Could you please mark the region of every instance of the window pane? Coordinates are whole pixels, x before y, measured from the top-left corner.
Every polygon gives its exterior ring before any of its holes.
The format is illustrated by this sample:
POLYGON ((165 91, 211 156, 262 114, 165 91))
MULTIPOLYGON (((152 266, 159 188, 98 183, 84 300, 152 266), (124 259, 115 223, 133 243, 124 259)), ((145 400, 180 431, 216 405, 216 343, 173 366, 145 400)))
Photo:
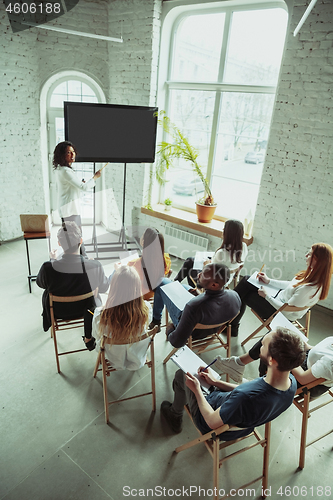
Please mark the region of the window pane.
MULTIPOLYGON (((212 117, 213 115, 215 96, 214 92, 179 90, 174 90, 170 92, 170 119, 180 130, 189 141, 190 145, 198 151, 199 155, 197 160, 206 176, 209 148, 211 137, 212 117)), ((176 205, 194 208, 194 203, 199 197, 203 195, 203 188, 201 182, 192 170, 191 164, 187 161, 183 160, 174 161, 174 167, 167 171, 166 178, 165 194, 164 198, 170 197, 176 205)))
POLYGON ((88 84, 82 83, 82 94, 91 96, 95 96, 95 92, 87 85, 88 84))
POLYGON ((218 203, 217 214, 229 217, 236 217, 243 221, 251 208, 253 216, 254 215, 266 150, 270 123, 274 102, 274 95, 266 94, 223 93, 222 102, 218 134, 217 133, 212 184, 212 193, 218 203))
POLYGON ((69 94, 73 94, 79 96, 81 96, 82 93, 81 88, 81 82, 76 80, 71 80, 69 81, 68 82, 68 92, 69 94))
POLYGON ((53 93, 51 97, 50 104, 51 107, 58 107, 62 108, 63 106, 63 101, 67 99, 67 95, 64 96, 63 94, 60 95, 53 93))
POLYGON ((262 9, 264 10, 245 11, 233 13, 231 29, 228 48, 225 74, 224 81, 230 83, 234 83, 264 85, 276 85, 281 61, 288 18, 286 10, 280 9, 262 9))
POLYGON ((214 14, 196 15, 190 16, 182 20, 175 35, 175 40, 172 72, 171 77, 176 80, 189 81, 216 81, 218 77, 218 73, 225 15, 224 13, 218 14, 214 14))
POLYGON ((67 95, 67 82, 63 82, 56 87, 54 91, 55 94, 60 94, 67 95))

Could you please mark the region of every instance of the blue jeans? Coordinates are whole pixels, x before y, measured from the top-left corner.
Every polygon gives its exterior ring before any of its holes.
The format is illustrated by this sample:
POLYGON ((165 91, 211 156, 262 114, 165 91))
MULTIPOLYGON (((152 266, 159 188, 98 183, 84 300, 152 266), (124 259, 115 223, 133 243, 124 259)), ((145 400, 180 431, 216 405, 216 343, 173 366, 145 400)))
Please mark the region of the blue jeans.
MULTIPOLYGON (((165 285, 173 281, 168 278, 163 278, 160 285, 155 289, 154 294, 153 315, 153 319, 159 322, 161 321, 162 313, 164 306, 166 306, 169 314, 174 325, 177 326, 179 322, 181 315, 183 311, 178 309, 178 307, 165 295, 161 289, 161 286, 165 285)), ((186 285, 181 285, 187 290, 191 288, 190 286, 186 285)))

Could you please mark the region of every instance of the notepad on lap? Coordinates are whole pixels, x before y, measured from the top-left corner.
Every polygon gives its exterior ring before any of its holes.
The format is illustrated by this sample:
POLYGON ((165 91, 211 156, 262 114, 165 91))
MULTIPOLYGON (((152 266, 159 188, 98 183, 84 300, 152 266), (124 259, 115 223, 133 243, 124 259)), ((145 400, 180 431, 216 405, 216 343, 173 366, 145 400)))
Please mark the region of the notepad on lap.
POLYGON ((247 281, 253 285, 258 288, 264 287, 268 295, 275 298, 280 290, 280 289, 273 286, 269 284, 266 284, 261 281, 257 278, 258 272, 254 272, 248 279, 247 281))
MULTIPOLYGON (((193 352, 188 346, 184 346, 177 351, 170 359, 180 368, 186 373, 189 372, 199 380, 201 386, 206 389, 209 389, 210 385, 200 377, 198 373, 198 369, 202 366, 206 366, 202 359, 193 352)), ((220 379, 219 374, 210 368, 212 373, 213 377, 220 379)))
POLYGON ((210 252, 206 251, 203 252, 197 251, 195 255, 193 267, 193 269, 198 270, 202 270, 204 266, 204 262, 206 261, 214 255, 214 252, 210 252))
POLYGON ((162 286, 161 285, 161 290, 173 303, 180 311, 184 310, 186 304, 192 299, 193 299, 193 295, 184 288, 178 281, 175 281, 162 286))

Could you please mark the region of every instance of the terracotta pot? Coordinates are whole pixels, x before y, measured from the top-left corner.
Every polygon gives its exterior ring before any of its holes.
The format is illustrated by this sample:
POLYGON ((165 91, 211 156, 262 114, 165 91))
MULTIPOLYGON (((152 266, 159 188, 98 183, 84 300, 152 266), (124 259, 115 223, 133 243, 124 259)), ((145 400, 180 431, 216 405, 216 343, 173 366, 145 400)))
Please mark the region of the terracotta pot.
POLYGON ((213 205, 213 206, 196 203, 196 211, 198 219, 199 222, 208 223, 212 220, 216 209, 216 205, 213 205))

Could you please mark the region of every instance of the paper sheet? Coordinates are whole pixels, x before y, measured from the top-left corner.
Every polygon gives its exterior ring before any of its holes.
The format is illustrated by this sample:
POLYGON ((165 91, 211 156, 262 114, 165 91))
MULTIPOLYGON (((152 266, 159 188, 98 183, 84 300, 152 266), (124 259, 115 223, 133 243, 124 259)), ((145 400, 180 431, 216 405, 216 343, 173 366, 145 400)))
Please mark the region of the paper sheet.
POLYGON ((194 296, 183 287, 178 280, 164 285, 161 287, 161 291, 163 291, 181 312, 184 310, 185 306, 194 296))
POLYGON ((264 287, 268 295, 275 298, 278 293, 281 290, 269 284, 266 284, 261 281, 260 282, 257 278, 258 272, 254 272, 248 279, 248 282, 258 288, 263 287, 264 287))
MULTIPOLYGON (((198 375, 198 369, 202 366, 206 366, 208 365, 187 346, 184 346, 177 351, 170 359, 180 368, 186 373, 189 372, 199 380, 201 386, 207 390, 211 386, 198 375)), ((210 367, 212 372, 213 376, 218 379, 220 378, 219 374, 210 367)))
POLYGON ((193 269, 198 270, 202 270, 204 266, 204 262, 213 256, 215 252, 211 252, 205 251, 203 252, 197 251, 195 255, 193 267, 193 269))

